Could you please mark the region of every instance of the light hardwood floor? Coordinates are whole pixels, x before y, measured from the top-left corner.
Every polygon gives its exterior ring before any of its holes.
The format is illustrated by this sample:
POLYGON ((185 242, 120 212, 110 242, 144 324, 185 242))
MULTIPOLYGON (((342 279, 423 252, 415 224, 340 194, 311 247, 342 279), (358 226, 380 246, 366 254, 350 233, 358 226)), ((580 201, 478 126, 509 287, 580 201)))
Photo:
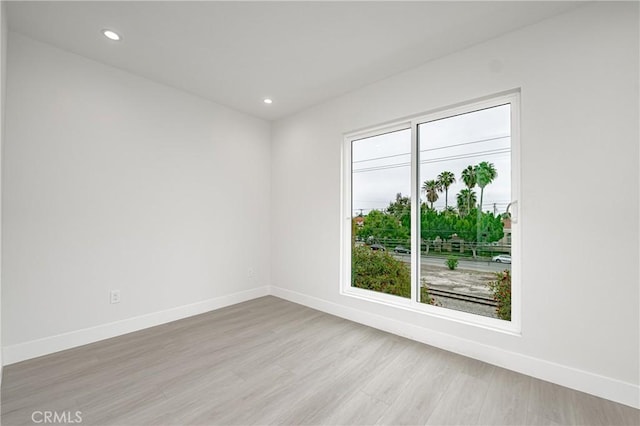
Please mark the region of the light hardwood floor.
POLYGON ((82 425, 342 424, 437 425, 461 424, 478 425, 640 425, 640 411, 615 403, 499 368, 329 315, 273 297, 265 297, 216 311, 5 367, 2 385, 2 425, 30 424, 33 411, 81 412, 82 425))

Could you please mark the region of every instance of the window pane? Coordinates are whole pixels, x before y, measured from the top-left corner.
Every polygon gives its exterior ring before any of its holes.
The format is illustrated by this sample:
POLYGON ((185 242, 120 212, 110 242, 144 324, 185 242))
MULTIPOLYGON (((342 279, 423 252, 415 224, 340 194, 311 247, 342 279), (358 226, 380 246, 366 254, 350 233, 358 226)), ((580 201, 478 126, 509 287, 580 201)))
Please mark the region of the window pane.
POLYGON ((352 263, 351 286, 408 298, 411 296, 411 261, 410 257, 411 237, 411 203, 409 195, 411 191, 411 130, 407 129, 358 140, 352 142, 352 263))
POLYGON ((511 105, 507 104, 418 125, 419 165, 419 179, 421 190, 420 232, 421 237, 420 275, 421 302, 496 318, 510 320, 511 223, 508 208, 511 198, 511 105))

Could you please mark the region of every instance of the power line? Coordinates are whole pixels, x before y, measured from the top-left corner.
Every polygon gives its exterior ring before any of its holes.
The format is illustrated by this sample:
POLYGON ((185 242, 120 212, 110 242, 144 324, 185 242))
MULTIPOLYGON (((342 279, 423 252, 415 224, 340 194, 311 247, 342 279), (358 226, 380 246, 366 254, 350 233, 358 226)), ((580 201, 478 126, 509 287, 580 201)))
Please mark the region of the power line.
MULTIPOLYGON (((467 154, 462 154, 443 157, 420 161, 420 164, 430 164, 443 162, 462 159, 471 158, 482 156, 488 156, 508 153, 512 150, 509 148, 503 148, 478 152, 467 154)), ((411 162, 407 162, 405 163, 399 163, 380 166, 374 166, 366 168, 356 169, 352 170, 352 173, 359 173, 400 168, 411 166, 411 162)))
POLYGON ((471 158, 480 156, 485 155, 496 155, 506 153, 508 153, 512 150, 509 148, 501 148, 503 149, 498 149, 483 151, 478 152, 469 154, 463 154, 446 157, 442 157, 438 159, 435 159, 420 161, 420 164, 428 164, 441 162, 454 160, 467 158, 471 158))
POLYGON ((428 149, 420 150, 420 152, 426 152, 438 150, 445 149, 453 147, 468 145, 473 144, 486 142, 490 141, 503 139, 508 138, 510 138, 510 135, 506 135, 504 136, 496 137, 479 140, 462 143, 449 145, 441 147, 432 148, 428 149))
MULTIPOLYGON (((504 135, 506 136, 501 136, 472 141, 461 143, 449 145, 441 147, 431 148, 418 151, 420 152, 426 152, 444 149, 455 147, 468 145, 487 142, 495 140, 505 139, 512 137, 509 135, 504 135)), ((364 162, 373 161, 407 155, 411 155, 411 151, 407 153, 394 154, 392 155, 379 157, 361 160, 353 161, 353 164, 364 162)))
POLYGON ((402 156, 411 155, 410 151, 409 153, 405 153, 395 154, 392 155, 379 157, 361 160, 354 161, 352 162, 353 164, 365 162, 373 161, 390 158, 402 156))

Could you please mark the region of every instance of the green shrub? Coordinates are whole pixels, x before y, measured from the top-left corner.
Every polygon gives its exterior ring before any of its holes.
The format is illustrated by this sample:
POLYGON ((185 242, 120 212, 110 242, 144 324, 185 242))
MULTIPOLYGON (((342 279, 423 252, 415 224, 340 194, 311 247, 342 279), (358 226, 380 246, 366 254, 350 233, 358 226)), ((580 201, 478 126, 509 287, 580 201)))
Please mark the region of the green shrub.
POLYGON ((446 265, 450 270, 454 270, 456 269, 458 265, 458 261, 457 257, 453 256, 449 256, 446 261, 446 265))
POLYGON ((426 304, 437 305, 434 299, 432 299, 429 295, 427 286, 423 286, 420 288, 421 292, 420 302, 426 304))
MULTIPOLYGON (((409 266, 404 262, 385 252, 379 250, 375 251, 365 246, 352 247, 352 286, 407 298, 411 298, 411 276, 409 266)), ((421 287, 421 302, 433 304, 433 299, 428 295, 428 291, 426 287, 421 287)))
POLYGON ((352 286, 404 297, 410 297, 411 291, 411 286, 410 271, 406 264, 387 253, 379 250, 375 251, 365 246, 360 247, 354 247, 352 251, 352 286))
POLYGON ((488 283, 490 289, 492 290, 494 299, 498 305, 496 311, 498 318, 509 321, 511 320, 511 276, 509 270, 504 270, 506 271, 496 273, 496 280, 488 283))

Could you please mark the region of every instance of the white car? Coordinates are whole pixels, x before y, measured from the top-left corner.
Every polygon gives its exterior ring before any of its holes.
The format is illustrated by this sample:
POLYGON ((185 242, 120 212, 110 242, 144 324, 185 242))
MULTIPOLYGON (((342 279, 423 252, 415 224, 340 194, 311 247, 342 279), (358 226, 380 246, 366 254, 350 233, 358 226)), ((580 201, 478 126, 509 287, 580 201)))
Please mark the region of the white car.
POLYGON ((496 255, 498 256, 494 256, 492 259, 493 262, 502 263, 506 263, 511 264, 511 256, 509 255, 496 255))

